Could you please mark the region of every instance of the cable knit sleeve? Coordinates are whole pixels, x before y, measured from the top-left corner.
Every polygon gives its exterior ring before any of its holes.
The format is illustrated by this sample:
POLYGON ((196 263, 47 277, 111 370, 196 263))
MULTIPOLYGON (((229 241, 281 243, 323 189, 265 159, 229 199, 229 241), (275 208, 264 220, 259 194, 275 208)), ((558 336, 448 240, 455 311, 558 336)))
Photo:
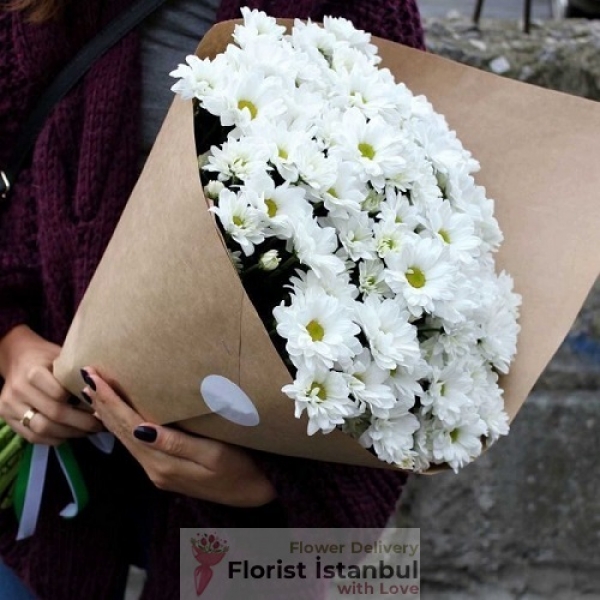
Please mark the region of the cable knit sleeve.
MULTIPOLYGON (((36 231, 35 204, 28 195, 32 183, 26 171, 19 180, 19 186, 8 200, 0 200, 0 339, 14 326, 24 323, 30 323, 32 314, 36 312, 36 298, 39 298, 39 280, 36 231)), ((12 50, 12 14, 0 14, 0 46, 3 50, 0 56, 0 78, 4 84, 0 96, 0 168, 8 162, 13 145, 10 141, 15 139, 19 124, 23 118, 23 105, 27 104, 27 97, 31 93, 25 80, 17 75, 18 71, 16 56, 12 50)))
POLYGON ((20 324, 33 324, 32 315, 39 313, 37 304, 40 297, 39 290, 40 285, 35 234, 35 224, 33 204, 15 194, 10 199, 10 205, 1 208, 0 219, 0 339, 14 327, 20 324))

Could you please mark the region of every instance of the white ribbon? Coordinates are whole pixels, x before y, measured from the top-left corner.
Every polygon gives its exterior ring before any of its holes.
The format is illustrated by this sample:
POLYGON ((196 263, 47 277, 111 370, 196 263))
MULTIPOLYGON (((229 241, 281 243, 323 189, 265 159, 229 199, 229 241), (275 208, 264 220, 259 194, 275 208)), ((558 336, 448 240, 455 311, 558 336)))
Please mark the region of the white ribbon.
POLYGON ((50 447, 45 445, 35 444, 34 446, 22 514, 16 540, 22 540, 34 534, 37 523, 46 473, 50 447))
MULTIPOLYGON (((50 446, 35 444, 33 448, 31 466, 27 483, 23 508, 16 539, 21 540, 33 535, 36 529, 47 472, 50 446)), ((77 515, 79 511, 78 502, 70 475, 59 453, 53 448, 70 489, 73 501, 68 504, 59 514, 65 518, 71 518, 77 515)), ((88 436, 89 441, 99 450, 108 455, 113 451, 115 440, 113 433, 102 432, 88 436)))

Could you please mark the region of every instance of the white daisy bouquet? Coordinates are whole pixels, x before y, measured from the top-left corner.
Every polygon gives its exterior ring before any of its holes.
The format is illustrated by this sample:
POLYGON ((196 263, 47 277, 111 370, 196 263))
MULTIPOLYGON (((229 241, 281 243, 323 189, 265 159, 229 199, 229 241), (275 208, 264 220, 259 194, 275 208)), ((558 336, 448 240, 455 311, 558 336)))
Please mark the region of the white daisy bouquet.
POLYGON ((456 471, 480 455, 484 447, 509 431, 498 375, 506 373, 516 352, 519 298, 507 273, 496 274, 493 257, 503 238, 493 214, 494 204, 472 177, 479 165, 424 96, 416 96, 386 69, 378 68, 380 60, 369 35, 343 19, 325 18, 323 26, 297 21, 290 33, 262 12, 243 9, 244 24, 237 25, 229 47, 212 60, 191 56, 171 74, 179 79, 172 90, 197 102, 196 128, 204 190, 245 288, 294 380, 282 390, 295 404, 295 417, 308 416, 308 435, 342 429, 387 463, 421 472, 433 465, 448 465, 456 471))

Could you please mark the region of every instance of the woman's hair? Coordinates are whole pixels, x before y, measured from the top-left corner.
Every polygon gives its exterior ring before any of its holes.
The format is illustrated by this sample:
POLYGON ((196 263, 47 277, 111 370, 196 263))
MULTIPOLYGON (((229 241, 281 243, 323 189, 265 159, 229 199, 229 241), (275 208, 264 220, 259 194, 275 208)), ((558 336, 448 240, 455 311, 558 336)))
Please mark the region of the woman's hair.
POLYGON ((36 22, 44 22, 58 15, 66 3, 66 0, 8 0, 4 4, 11 10, 26 10, 31 21, 36 22))

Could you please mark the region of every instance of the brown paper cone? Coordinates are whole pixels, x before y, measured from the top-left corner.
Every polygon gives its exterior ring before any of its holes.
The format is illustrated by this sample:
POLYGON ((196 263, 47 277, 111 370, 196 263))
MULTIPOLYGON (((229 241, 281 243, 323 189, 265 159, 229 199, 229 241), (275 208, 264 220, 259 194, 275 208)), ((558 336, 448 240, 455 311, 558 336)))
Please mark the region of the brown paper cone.
MULTIPOLYGON (((225 251, 211 214, 207 210, 199 179, 193 135, 192 104, 176 98, 108 248, 82 302, 55 367, 56 376, 75 394, 83 387, 78 370, 85 365, 95 366, 147 420, 163 423, 180 421, 191 431, 244 446, 283 454, 361 465, 388 467, 339 430, 327 435, 306 436, 306 420, 294 418, 294 403, 279 391, 291 379, 243 289, 225 251), (257 427, 237 426, 212 413, 200 398, 199 383, 209 374, 219 374, 239 384, 256 405, 261 421, 257 427)), ((496 215, 506 238, 496 264, 514 277, 516 289, 523 297, 518 355, 509 375, 502 380, 507 411, 513 419, 532 387, 566 335, 600 270, 600 206, 595 176, 600 148, 600 107, 592 102, 514 82, 376 38, 385 65, 414 92, 425 94, 483 166, 476 179, 496 201, 496 215)), ((197 53, 211 57, 223 50, 230 39, 234 23, 217 24, 205 37, 197 53)))

